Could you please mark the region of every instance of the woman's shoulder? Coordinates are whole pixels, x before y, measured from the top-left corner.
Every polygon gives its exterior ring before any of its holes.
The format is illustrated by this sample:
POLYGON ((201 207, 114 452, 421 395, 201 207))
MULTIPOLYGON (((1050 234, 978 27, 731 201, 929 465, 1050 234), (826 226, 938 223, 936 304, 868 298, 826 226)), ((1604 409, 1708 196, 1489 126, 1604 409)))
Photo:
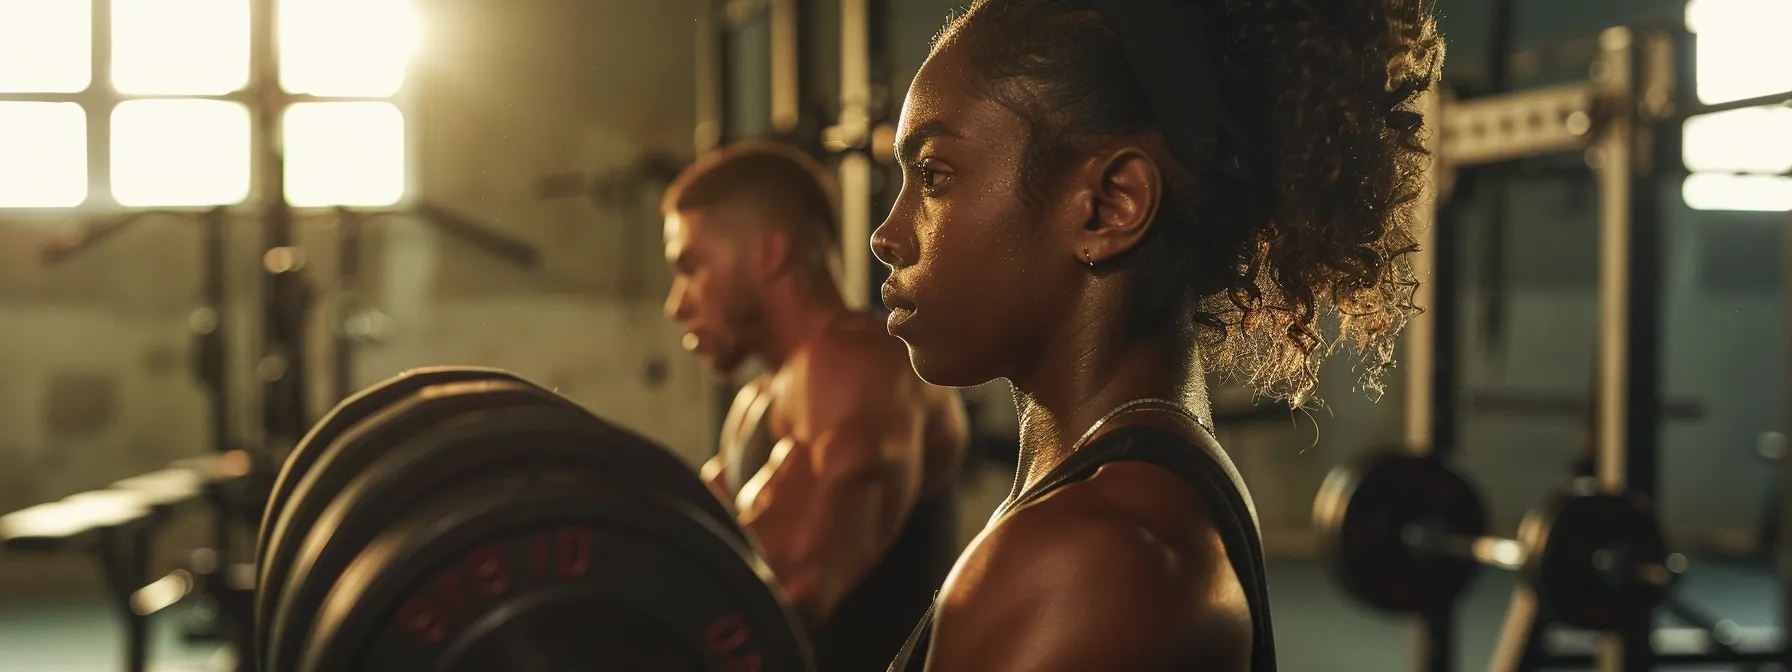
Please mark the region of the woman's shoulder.
POLYGON ((1061 489, 1010 514, 979 539, 947 591, 942 621, 957 621, 941 632, 973 632, 987 628, 991 636, 1023 631, 1030 646, 1056 652, 1040 666, 1056 669, 1097 669, 1077 666, 1099 651, 1114 668, 1148 669, 1198 655, 1209 661, 1248 655, 1251 636, 1249 609, 1213 522, 1202 517, 1196 495, 1172 493, 1176 486, 1137 465, 1117 464, 1104 467, 1102 475, 1061 489), (1193 513, 1167 513, 1167 505, 1193 513), (1124 492, 1142 488, 1146 494, 1124 492))

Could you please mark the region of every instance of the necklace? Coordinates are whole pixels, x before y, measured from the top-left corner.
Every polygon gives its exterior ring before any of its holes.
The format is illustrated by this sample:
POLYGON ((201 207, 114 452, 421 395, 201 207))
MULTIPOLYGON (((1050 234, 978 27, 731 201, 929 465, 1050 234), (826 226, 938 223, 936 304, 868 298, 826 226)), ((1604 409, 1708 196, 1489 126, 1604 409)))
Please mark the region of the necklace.
POLYGON ((1135 399, 1121 404, 1094 422, 1084 434, 1072 446, 1069 452, 1073 453, 1083 447, 1103 426, 1114 418, 1137 407, 1149 405, 1159 407, 1155 410, 1168 411, 1182 416, 1190 420, 1200 427, 1210 432, 1215 431, 1208 423, 1176 402, 1161 398, 1148 397, 1135 399))
MULTIPOLYGON (((1141 407, 1152 407, 1144 410, 1156 410, 1168 412, 1182 416, 1210 433, 1216 430, 1207 422, 1178 403, 1164 398, 1148 397, 1134 399, 1120 404, 1097 420, 1085 431, 1066 453, 1065 460, 1085 446, 1108 422, 1125 413, 1141 407)), ((1022 485, 1031 467, 1030 460, 1022 460, 1017 469, 1015 481, 1011 489, 1011 494, 991 518, 992 523, 1019 501, 1022 491, 1022 485)))

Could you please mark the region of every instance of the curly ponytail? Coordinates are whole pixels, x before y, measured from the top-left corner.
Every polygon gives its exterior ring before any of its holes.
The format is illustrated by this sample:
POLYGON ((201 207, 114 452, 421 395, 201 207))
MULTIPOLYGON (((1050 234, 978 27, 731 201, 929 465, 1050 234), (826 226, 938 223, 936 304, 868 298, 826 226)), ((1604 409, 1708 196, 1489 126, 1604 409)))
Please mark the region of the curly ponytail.
MULTIPOLYGON (((1418 248, 1410 227, 1427 159, 1416 100, 1434 81, 1444 54, 1429 0, 1192 0, 1208 18, 1221 68, 1233 74, 1220 102, 1249 138, 1255 172, 1249 182, 1172 166, 1157 221, 1136 249, 1114 262, 1129 272, 1127 323, 1133 335, 1190 334, 1200 343, 1208 368, 1250 384, 1261 394, 1302 404, 1312 401, 1321 362, 1341 343, 1351 345, 1362 360, 1362 388, 1378 393, 1400 329, 1417 310, 1411 300, 1418 283, 1405 256, 1418 248)), ((1024 182, 1035 205, 1069 159, 1109 138, 1157 129, 1145 91, 1091 0, 979 0, 947 26, 936 46, 963 44, 988 84, 990 95, 1027 121, 1032 133, 1024 182)))

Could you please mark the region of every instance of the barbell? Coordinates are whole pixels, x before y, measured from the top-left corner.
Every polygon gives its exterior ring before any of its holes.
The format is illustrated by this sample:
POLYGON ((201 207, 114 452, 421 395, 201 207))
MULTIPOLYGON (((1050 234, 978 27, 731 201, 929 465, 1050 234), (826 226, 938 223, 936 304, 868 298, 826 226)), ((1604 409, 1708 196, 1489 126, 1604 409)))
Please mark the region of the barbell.
POLYGON ((1350 595, 1372 606, 1395 613, 1419 613, 1450 605, 1470 584, 1482 566, 1517 571, 1555 620, 1590 631, 1615 629, 1626 615, 1638 613, 1661 600, 1674 576, 1683 570, 1684 558, 1670 552, 1646 500, 1633 493, 1601 493, 1590 480, 1579 480, 1527 513, 1515 539, 1488 535, 1486 509, 1471 483, 1442 458, 1400 450, 1375 451, 1328 474, 1315 501, 1314 522, 1330 572, 1350 595))
POLYGON ((613 426, 555 393, 501 370, 446 367, 412 371, 363 391, 340 404, 294 448, 275 484, 257 543, 259 565, 255 619, 256 656, 265 672, 367 670, 722 670, 730 672, 813 669, 807 642, 752 541, 685 463, 653 442, 613 426))

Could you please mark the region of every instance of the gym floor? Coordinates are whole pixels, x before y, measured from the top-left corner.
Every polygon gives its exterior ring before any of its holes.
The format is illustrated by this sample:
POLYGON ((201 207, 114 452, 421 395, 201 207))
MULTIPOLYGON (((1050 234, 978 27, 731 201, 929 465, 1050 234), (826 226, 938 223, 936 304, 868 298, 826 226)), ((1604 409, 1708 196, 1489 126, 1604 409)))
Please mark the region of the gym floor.
MULTIPOLYGON (((1271 562, 1270 571, 1281 668, 1289 672, 1389 672, 1407 669, 1411 631, 1404 621, 1371 613, 1347 600, 1331 583, 1316 560, 1287 558, 1271 562)), ((122 658, 120 624, 106 603, 96 596, 37 602, 0 602, 0 672, 106 671, 119 669, 122 658)), ((1768 564, 1695 558, 1680 595, 1707 610, 1730 618, 1744 628, 1774 625, 1777 590, 1768 564)), ((1459 670, 1466 672, 1486 669, 1512 587, 1511 576, 1485 571, 1463 604, 1459 670)), ((154 621, 153 672, 200 672, 218 652, 214 648, 178 644, 176 630, 193 612, 176 609, 154 621)), ((1680 668, 1692 672, 1718 672, 1734 668, 1720 667, 1680 668)), ((1664 618, 1663 627, 1683 626, 1664 618)))

